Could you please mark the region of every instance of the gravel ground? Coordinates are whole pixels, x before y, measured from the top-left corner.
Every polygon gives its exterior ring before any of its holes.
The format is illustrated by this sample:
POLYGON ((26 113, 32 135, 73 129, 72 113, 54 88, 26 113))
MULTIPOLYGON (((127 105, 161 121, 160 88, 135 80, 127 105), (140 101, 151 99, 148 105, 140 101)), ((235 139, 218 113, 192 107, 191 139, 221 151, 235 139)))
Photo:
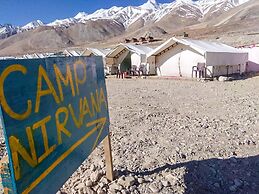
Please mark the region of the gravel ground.
POLYGON ((7 155, 7 153, 5 144, 4 133, 3 132, 1 122, 0 124, 0 160, 1 160, 3 156, 7 155))
POLYGON ((259 106, 259 76, 243 80, 228 82, 202 82, 182 80, 147 79, 137 79, 127 80, 107 79, 107 84, 111 125, 113 158, 116 180, 109 183, 104 175, 105 170, 102 145, 101 144, 71 177, 58 193, 96 193, 100 194, 111 193, 121 194, 132 193, 175 193, 214 194, 245 193, 254 194, 259 193, 259 132, 258 114, 259 106))
POLYGON ((107 79, 107 84, 111 125, 113 157, 116 180, 109 184, 103 176, 104 172, 103 146, 98 147, 91 156, 68 181, 60 191, 70 193, 131 193, 195 193, 199 194, 218 193, 247 193, 251 194, 259 192, 259 158, 258 154, 259 134, 258 114, 259 106, 259 77, 249 78, 250 79, 228 82, 201 82, 181 80, 136 79, 126 80, 107 79))

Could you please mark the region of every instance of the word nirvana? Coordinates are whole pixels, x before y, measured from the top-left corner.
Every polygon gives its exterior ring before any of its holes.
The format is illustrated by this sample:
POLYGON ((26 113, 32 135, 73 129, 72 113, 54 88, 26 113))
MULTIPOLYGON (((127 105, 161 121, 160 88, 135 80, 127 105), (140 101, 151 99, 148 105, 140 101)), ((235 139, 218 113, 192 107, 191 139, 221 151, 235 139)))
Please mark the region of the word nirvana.
MULTIPOLYGON (((18 135, 10 135, 8 140, 14 169, 15 179, 18 180, 22 178, 22 171, 21 158, 32 168, 37 167, 60 146, 62 146, 63 141, 73 137, 74 128, 70 128, 66 125, 71 121, 77 130, 82 130, 82 127, 87 129, 87 120, 92 119, 96 119, 98 114, 104 109, 107 110, 108 107, 105 94, 105 88, 100 87, 95 89, 84 96, 80 94, 82 88, 87 87, 88 77, 86 65, 84 61, 78 60, 72 64, 65 64, 66 74, 62 73, 58 65, 52 64, 54 79, 51 79, 47 70, 41 65, 38 66, 36 71, 37 79, 36 84, 31 89, 35 95, 30 98, 24 97, 22 103, 26 106, 18 106, 23 108, 18 111, 14 103, 9 103, 6 93, 6 85, 19 74, 20 76, 18 82, 26 82, 28 79, 28 66, 17 64, 10 65, 2 71, 0 79, 0 97, 2 109, 11 119, 22 122, 28 120, 28 125, 22 131, 27 134, 23 136, 28 138, 24 140, 19 139, 18 135), (44 108, 49 101, 53 102, 57 105, 57 109, 51 111, 44 115, 46 109, 44 108), (48 136, 49 131, 55 131, 56 136, 54 140, 48 136), (38 120, 29 123, 31 117, 36 117, 38 120), (50 122, 54 122, 54 125, 49 125, 50 122), (45 148, 40 151, 39 147, 45 148), (27 142, 25 147, 23 142, 27 142), (70 98, 66 99, 67 95, 70 98), (24 75, 24 81, 22 79, 24 75)), ((15 96, 16 91, 13 91, 13 95, 15 96)))

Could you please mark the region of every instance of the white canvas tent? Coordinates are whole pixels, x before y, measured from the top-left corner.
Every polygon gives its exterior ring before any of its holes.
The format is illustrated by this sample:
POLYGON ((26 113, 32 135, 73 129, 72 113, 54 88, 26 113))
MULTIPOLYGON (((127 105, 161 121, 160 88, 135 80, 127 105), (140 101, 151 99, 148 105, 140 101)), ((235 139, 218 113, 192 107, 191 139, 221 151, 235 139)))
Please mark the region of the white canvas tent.
POLYGON ((81 54, 81 56, 100 56, 105 57, 111 50, 112 49, 108 49, 92 48, 86 48, 81 54))
POLYGON ((6 56, 4 57, 0 57, 0 60, 15 59, 17 58, 13 56, 6 56))
POLYGON ((108 49, 92 48, 86 48, 81 54, 81 56, 101 56, 103 60, 104 68, 104 70, 106 74, 110 74, 111 70, 107 65, 106 60, 106 56, 111 50, 112 49, 108 49))
POLYGON ((63 51, 63 54, 66 56, 72 57, 73 56, 80 56, 80 52, 79 51, 71 50, 67 50, 67 49, 63 51))
POLYGON ((54 55, 54 53, 35 53, 33 54, 28 54, 24 55, 21 57, 19 58, 28 59, 41 58, 45 58, 50 57, 54 55))
POLYGON ((245 52, 248 52, 248 60, 246 68, 246 72, 259 72, 259 44, 257 48, 257 46, 246 48, 242 48, 241 50, 245 52))
POLYGON ((113 70, 116 70, 120 63, 123 71, 126 71, 130 69, 138 69, 142 68, 146 70, 145 74, 146 73, 148 74, 153 73, 149 71, 146 66, 147 62, 147 53, 151 52, 153 49, 149 47, 141 45, 127 44, 120 44, 114 49, 106 55, 106 61, 107 65, 111 66, 113 70))
POLYGON ((173 37, 152 51, 148 54, 147 59, 149 65, 156 69, 158 75, 163 76, 182 76, 187 77, 198 76, 197 72, 203 77, 210 77, 222 75, 228 75, 237 73, 241 73, 245 72, 245 66, 248 59, 248 53, 229 46, 221 43, 187 39, 178 39, 173 37))

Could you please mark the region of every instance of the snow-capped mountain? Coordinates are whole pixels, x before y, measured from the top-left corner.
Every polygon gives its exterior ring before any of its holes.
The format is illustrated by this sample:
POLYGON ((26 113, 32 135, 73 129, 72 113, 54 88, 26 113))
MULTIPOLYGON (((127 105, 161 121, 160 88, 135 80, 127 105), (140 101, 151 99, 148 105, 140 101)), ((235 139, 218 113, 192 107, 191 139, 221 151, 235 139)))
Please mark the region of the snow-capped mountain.
POLYGON ((4 25, 0 25, 0 39, 6 38, 17 33, 18 31, 18 27, 15 26, 10 24, 6 24, 4 25))
POLYGON ((69 25, 77 23, 77 19, 73 18, 68 18, 64 19, 58 20, 60 19, 58 19, 46 25, 49 26, 53 26, 66 27, 71 26, 69 25))
POLYGON ((147 2, 140 6, 138 7, 144 10, 153 10, 154 11, 160 8, 156 1, 157 0, 148 0, 147 2))
POLYGON ((211 14, 219 12, 223 11, 221 10, 227 11, 230 9, 238 6, 249 1, 250 0, 200 0, 196 1, 188 0, 177 0, 173 2, 165 5, 159 6, 163 8, 161 9, 157 12, 156 13, 153 20, 157 21, 161 20, 163 17, 172 12, 177 12, 179 16, 184 17, 198 18, 200 19, 205 18, 207 14, 211 14))
MULTIPOLYGON (((216 16, 218 16, 224 12, 226 12, 233 8, 250 1, 250 0, 183 0, 176 0, 171 3, 160 4, 155 1, 157 0, 149 0, 142 5, 138 6, 134 6, 120 7, 114 6, 108 9, 100 9, 90 14, 84 12, 80 12, 75 16, 71 18, 62 19, 58 19, 50 23, 46 24, 39 20, 34 21, 29 23, 22 27, 17 27, 10 25, 0 26, 0 38, 9 36, 13 34, 37 28, 37 27, 47 25, 45 26, 62 27, 68 27, 74 24, 81 23, 85 24, 89 21, 104 20, 111 20, 117 23, 123 24, 126 29, 130 27, 133 24, 139 21, 144 25, 152 23, 158 23, 161 21, 167 20, 175 18, 183 18, 188 21, 188 20, 197 21, 203 21, 211 19, 216 16)), ((188 22, 188 25, 192 23, 193 22, 188 22)))
POLYGON ((177 12, 179 16, 184 17, 188 17, 200 19, 204 18, 207 14, 211 14, 224 11, 227 11, 232 8, 240 5, 250 0, 200 0, 196 1, 190 0, 175 0, 173 3, 159 4, 154 0, 149 0, 141 6, 136 6, 118 7, 114 6, 109 9, 100 9, 95 12, 91 14, 87 14, 83 12, 81 12, 74 17, 74 18, 83 23, 88 20, 107 19, 112 19, 123 24, 127 28, 133 23, 141 18, 146 22, 158 22, 164 17, 168 14, 173 12, 177 12))
POLYGON ((152 18, 153 17, 148 17, 152 15, 156 12, 156 11, 161 9, 160 5, 154 0, 148 0, 147 2, 140 6, 134 6, 120 7, 114 6, 109 9, 100 9, 91 14, 88 14, 81 12, 74 17, 79 21, 77 22, 81 22, 83 23, 88 20, 107 19, 111 19, 121 23, 127 28, 130 24, 137 20, 141 18, 145 20, 145 21, 152 18))
POLYGON ((250 0, 214 0, 216 1, 208 0, 197 0, 199 1, 195 2, 200 8, 201 12, 202 10, 203 15, 205 15, 210 12, 216 12, 220 10, 221 9, 225 10, 223 11, 228 11, 230 9, 234 7, 236 7, 240 5, 249 1, 250 0))
POLYGON ((35 20, 37 21, 33 21, 29 23, 22 27, 21 26, 21 30, 29 30, 34 29, 40 26, 43 26, 45 24, 40 20, 35 20))
POLYGON ((86 18, 88 14, 84 12, 79 12, 74 18, 78 20, 80 20, 82 18, 86 18))

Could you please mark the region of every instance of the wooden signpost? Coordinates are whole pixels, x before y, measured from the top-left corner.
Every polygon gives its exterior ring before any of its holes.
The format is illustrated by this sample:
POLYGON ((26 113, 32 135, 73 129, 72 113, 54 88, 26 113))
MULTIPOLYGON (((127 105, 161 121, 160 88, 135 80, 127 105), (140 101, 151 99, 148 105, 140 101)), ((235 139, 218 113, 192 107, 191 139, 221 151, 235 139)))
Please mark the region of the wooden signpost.
POLYGON ((40 194, 55 193, 90 154, 101 141, 104 140, 104 146, 106 163, 107 177, 109 180, 113 180, 113 173, 111 149, 109 133, 109 120, 107 96, 103 65, 101 57, 61 57, 55 58, 21 60, 6 60, 0 61, 0 91, 1 113, 1 120, 5 136, 9 159, 9 165, 3 165, 1 173, 2 186, 8 194, 13 193, 21 194, 34 193, 40 194))

